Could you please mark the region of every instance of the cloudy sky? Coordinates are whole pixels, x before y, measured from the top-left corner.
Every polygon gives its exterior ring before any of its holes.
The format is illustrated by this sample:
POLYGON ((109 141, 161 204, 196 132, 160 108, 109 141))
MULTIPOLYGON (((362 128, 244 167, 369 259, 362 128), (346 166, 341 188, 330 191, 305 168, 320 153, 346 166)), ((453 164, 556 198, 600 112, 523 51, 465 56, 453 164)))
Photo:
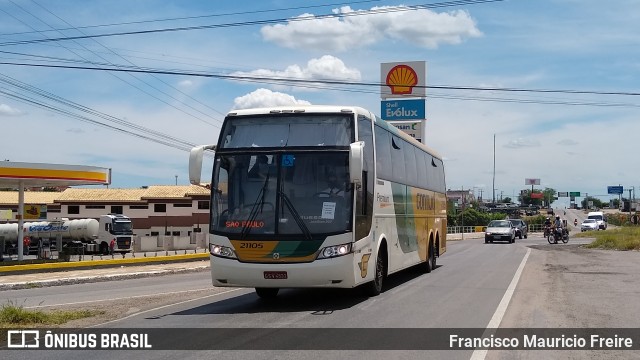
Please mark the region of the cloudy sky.
POLYGON ((640 130, 640 21, 637 1, 617 0, 604 6, 600 0, 470 1, 468 5, 448 6, 443 2, 405 1, 314 1, 272 0, 250 1, 128 1, 0 0, 0 157, 11 161, 103 166, 113 169, 113 188, 176 183, 187 184, 188 149, 193 145, 215 143, 224 114, 233 109, 297 103, 358 105, 380 113, 379 86, 324 86, 312 82, 298 87, 269 82, 269 77, 366 83, 380 83, 380 63, 403 61, 427 61, 427 109, 426 142, 445 158, 448 189, 471 188, 486 199, 492 197, 494 142, 495 135, 495 197, 512 197, 525 187, 525 178, 540 178, 542 188, 588 193, 606 201, 608 184, 640 190, 640 155, 637 149, 640 130), (99 70, 94 68, 151 70, 159 73, 136 73, 99 70), (235 81, 228 76, 248 76, 265 80, 235 81))

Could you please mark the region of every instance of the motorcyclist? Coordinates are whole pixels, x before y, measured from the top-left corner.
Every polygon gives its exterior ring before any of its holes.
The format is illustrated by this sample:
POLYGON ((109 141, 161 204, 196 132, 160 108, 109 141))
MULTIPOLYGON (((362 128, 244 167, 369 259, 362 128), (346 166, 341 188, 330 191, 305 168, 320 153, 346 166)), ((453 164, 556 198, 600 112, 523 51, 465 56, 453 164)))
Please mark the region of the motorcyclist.
POLYGON ((577 226, 578 224, 578 220, 576 219, 578 218, 574 219, 574 226, 577 226))
POLYGON ((561 220, 559 215, 556 215, 554 223, 554 229, 561 228, 563 228, 563 222, 561 220))
POLYGON ((550 217, 546 217, 545 221, 544 222, 544 231, 546 237, 551 226, 551 222, 550 217))

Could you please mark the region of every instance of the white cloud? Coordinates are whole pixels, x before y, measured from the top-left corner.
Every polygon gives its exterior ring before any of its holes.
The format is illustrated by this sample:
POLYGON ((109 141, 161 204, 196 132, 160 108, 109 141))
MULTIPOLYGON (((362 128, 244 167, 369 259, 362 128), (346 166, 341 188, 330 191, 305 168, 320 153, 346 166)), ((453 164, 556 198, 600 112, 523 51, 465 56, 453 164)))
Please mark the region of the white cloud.
POLYGON ((178 83, 178 86, 183 87, 190 87, 194 85, 193 81, 189 80, 183 80, 178 83))
MULTIPOLYGON (((371 11, 380 13, 355 16, 348 16, 367 11, 359 10, 354 10, 346 6, 335 10, 336 17, 318 18, 311 20, 297 21, 293 19, 286 24, 280 24, 264 26, 261 30, 264 39, 289 48, 317 49, 335 51, 346 51, 350 49, 364 47, 385 39, 399 40, 408 43, 427 48, 436 48, 441 44, 458 44, 467 38, 478 37, 482 35, 468 12, 459 10, 445 13, 437 13, 426 9, 401 11, 407 6, 379 7, 373 7, 371 11), (348 15, 341 18, 337 15, 348 15)), ((314 14, 302 14, 296 19, 314 17, 314 14)))
POLYGON ((511 140, 503 147, 509 148, 513 148, 513 149, 517 148, 532 147, 539 147, 540 145, 539 141, 535 140, 528 139, 522 138, 519 138, 511 140))
POLYGON ((566 146, 571 146, 578 145, 578 142, 572 139, 563 139, 556 144, 566 146))
POLYGON ((285 78, 309 80, 326 80, 328 79, 350 81, 357 81, 361 80, 361 74, 359 70, 347 67, 341 59, 330 55, 325 55, 321 57, 312 59, 307 62, 306 67, 302 67, 296 64, 288 66, 285 70, 277 71, 266 69, 259 69, 248 72, 236 72, 231 75, 235 76, 251 76, 271 78, 285 78))
POLYGON ((21 111, 21 110, 13 108, 10 106, 6 104, 0 104, 0 116, 4 115, 5 116, 17 116, 25 114, 21 111))
POLYGON ((298 100, 293 96, 284 93, 272 91, 268 89, 260 88, 248 94, 234 99, 234 109, 241 109, 261 107, 283 106, 288 105, 310 105, 310 102, 303 100, 298 100))

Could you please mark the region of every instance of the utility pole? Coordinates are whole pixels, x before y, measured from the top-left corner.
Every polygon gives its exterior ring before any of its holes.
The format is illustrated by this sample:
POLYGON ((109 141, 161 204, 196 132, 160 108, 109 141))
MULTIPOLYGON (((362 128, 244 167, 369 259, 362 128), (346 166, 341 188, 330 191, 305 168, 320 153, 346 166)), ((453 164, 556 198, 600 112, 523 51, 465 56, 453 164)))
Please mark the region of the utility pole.
POLYGON ((175 184, 177 187, 178 183, 178 175, 175 175, 175 184))
POLYGON ((462 228, 461 233, 461 240, 464 240, 464 213, 465 201, 464 192, 464 188, 462 185, 461 189, 462 201, 461 210, 462 208, 461 217, 461 224, 462 228))
POLYGON ((493 197, 492 201, 495 205, 495 166, 496 161, 495 152, 495 134, 494 132, 493 143, 493 184, 492 189, 493 187, 493 197))
POLYGON ((632 189, 628 189, 629 193, 629 221, 631 224, 632 220, 631 215, 632 199, 631 197, 632 189))
POLYGON ((480 203, 484 202, 481 200, 483 199, 482 195, 483 193, 483 189, 479 189, 480 194, 479 201, 480 203))

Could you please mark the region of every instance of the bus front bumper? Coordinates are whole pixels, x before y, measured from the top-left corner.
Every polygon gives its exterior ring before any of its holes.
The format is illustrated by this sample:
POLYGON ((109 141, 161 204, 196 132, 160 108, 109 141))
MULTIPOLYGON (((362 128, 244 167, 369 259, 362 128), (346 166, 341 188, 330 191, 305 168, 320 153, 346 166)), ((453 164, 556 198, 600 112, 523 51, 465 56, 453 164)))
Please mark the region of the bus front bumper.
POLYGON ((211 266, 212 282, 214 286, 237 287, 262 287, 285 288, 323 287, 346 288, 351 288, 355 286, 354 275, 354 258, 353 253, 333 258, 316 260, 309 263, 243 263, 236 260, 211 256, 211 266))

